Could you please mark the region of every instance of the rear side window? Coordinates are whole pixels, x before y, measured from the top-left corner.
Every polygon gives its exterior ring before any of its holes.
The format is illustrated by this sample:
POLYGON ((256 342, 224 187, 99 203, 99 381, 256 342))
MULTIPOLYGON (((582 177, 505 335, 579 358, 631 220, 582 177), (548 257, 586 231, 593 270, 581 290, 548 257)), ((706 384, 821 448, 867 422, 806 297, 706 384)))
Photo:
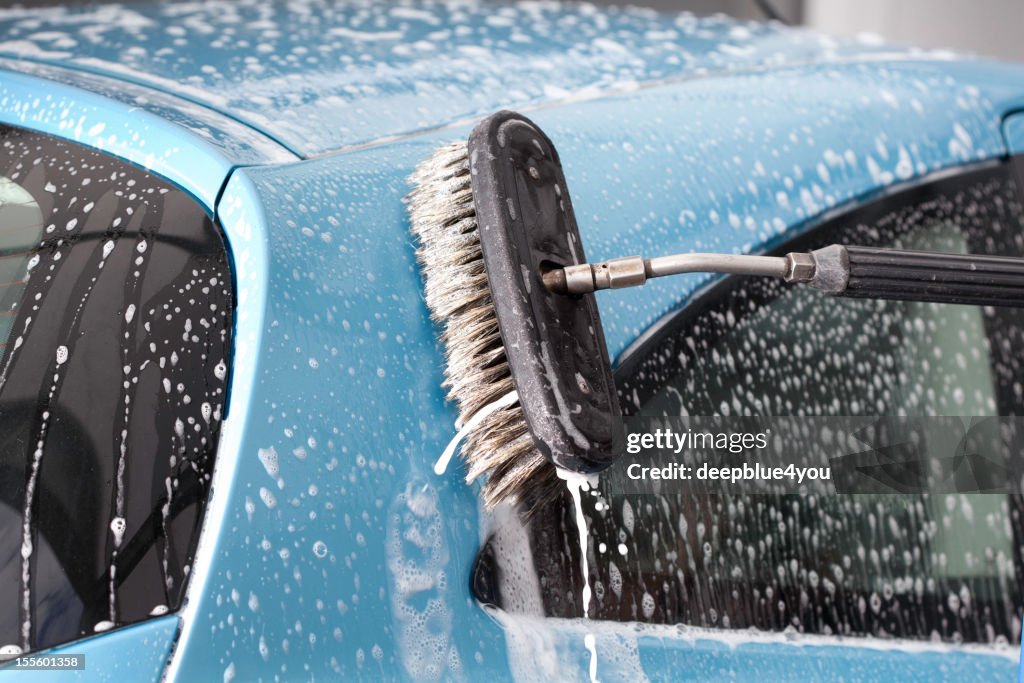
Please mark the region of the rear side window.
POLYGON ((76 144, 10 127, 0 127, 0 645, 9 653, 35 650, 172 611, 180 606, 202 520, 225 403, 233 317, 233 292, 225 245, 212 220, 190 195, 134 166, 76 144))
MULTIPOLYGON (((1024 600, 1019 586, 1024 524, 1019 494, 852 495, 613 495, 603 490, 586 505, 591 537, 589 565, 594 594, 591 615, 601 619, 808 633, 984 643, 1019 643, 1024 600)), ((706 290, 625 357, 615 372, 625 413, 644 416, 799 415, 1024 415, 1024 310, 833 298, 768 279, 729 278, 706 290)), ((795 251, 839 243, 987 254, 1024 255, 1024 211, 1010 163, 965 173, 889 196, 822 225, 779 251, 795 251)), ((532 520, 529 533, 540 601, 549 616, 581 617, 579 563, 575 547, 572 503, 564 499, 532 520)), ((516 560, 501 557, 501 533, 489 549, 506 584, 489 597, 511 610, 526 588, 509 584, 516 560)), ((1000 434, 1007 453, 1021 453, 1024 435, 1008 429, 1000 434)))

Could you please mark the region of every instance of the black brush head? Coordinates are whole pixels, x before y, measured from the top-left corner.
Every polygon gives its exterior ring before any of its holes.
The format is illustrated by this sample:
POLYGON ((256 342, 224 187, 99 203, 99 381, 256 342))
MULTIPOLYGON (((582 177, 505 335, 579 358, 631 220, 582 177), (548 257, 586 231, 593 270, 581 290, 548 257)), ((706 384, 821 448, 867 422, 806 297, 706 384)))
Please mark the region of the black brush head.
POLYGON ((605 470, 624 449, 624 435, 619 405, 596 301, 593 295, 569 296, 551 293, 542 282, 542 270, 587 262, 558 155, 549 138, 525 116, 503 110, 480 123, 469 137, 468 150, 472 198, 488 284, 509 369, 534 446, 549 461, 559 468, 586 474, 605 470))

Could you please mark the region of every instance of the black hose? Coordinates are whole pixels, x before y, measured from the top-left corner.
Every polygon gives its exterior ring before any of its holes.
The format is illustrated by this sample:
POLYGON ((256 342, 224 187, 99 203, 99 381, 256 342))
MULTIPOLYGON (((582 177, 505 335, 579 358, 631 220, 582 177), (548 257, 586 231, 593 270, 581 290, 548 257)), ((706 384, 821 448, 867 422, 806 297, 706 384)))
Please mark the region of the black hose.
POLYGON ((848 297, 943 302, 948 303, 1019 307, 1024 306, 1024 259, 1012 257, 940 253, 848 246, 849 280, 841 295, 848 297))

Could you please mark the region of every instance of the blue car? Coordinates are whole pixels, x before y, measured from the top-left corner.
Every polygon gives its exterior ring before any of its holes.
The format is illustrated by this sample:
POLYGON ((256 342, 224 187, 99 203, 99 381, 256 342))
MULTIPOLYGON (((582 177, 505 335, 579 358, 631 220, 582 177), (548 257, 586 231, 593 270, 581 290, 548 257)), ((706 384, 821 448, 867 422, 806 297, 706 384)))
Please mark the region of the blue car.
MULTIPOLYGON (((854 39, 836 39, 782 24, 544 2, 503 3, 247 0, 236 3, 156 3, 0 10, 0 657, 0 677, 137 681, 362 680, 952 680, 1007 680, 1017 675, 1024 601, 1024 501, 1008 493, 905 495, 651 496, 597 491, 582 502, 590 531, 584 557, 567 495, 526 519, 508 506, 486 511, 458 464, 437 476, 432 467, 454 434, 455 407, 444 400, 444 352, 426 307, 404 200, 413 168, 442 144, 465 139, 476 121, 502 108, 525 112, 557 144, 589 257, 685 252, 782 253, 834 242, 1024 256, 1024 66, 854 39), (583 565, 594 593, 586 619, 581 598, 583 565)), ((1024 319, 1020 310, 826 297, 758 280, 696 274, 597 296, 621 402, 627 415, 1024 415, 1024 319)), ((1021 465, 1011 461, 1006 477, 1020 481, 1021 465)))

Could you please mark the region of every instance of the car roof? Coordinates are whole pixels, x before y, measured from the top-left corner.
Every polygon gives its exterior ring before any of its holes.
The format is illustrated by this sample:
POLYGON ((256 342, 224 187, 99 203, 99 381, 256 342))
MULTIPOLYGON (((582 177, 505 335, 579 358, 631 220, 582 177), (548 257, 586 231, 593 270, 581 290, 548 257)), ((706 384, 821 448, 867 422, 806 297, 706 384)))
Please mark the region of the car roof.
POLYGON ((245 0, 237 2, 167 4, 151 2, 105 5, 0 10, 0 56, 82 70, 161 90, 236 118, 303 157, 312 157, 449 125, 505 108, 520 109, 595 97, 657 84, 724 73, 762 71, 793 65, 942 57, 934 52, 890 47, 873 38, 839 40, 775 23, 738 22, 721 15, 705 18, 633 8, 624 9, 537 2, 512 5, 454 2, 381 3, 352 0, 329 2, 314 0, 245 0))

